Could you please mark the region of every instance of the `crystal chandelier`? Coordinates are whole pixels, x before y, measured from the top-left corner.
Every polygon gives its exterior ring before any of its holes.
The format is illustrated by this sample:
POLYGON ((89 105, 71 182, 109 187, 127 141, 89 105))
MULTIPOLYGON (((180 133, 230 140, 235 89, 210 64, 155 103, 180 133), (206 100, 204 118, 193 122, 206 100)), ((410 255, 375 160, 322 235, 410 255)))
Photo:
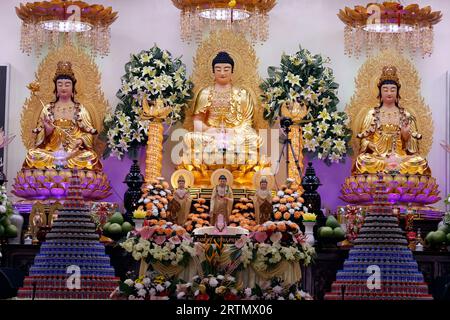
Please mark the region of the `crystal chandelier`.
POLYGON ((92 55, 104 57, 109 53, 110 43, 110 26, 117 18, 117 12, 113 12, 112 8, 96 4, 92 5, 82 1, 60 0, 50 0, 52 1, 33 2, 22 4, 15 9, 18 16, 22 21, 21 37, 20 48, 25 53, 30 54, 34 51, 39 56, 44 48, 53 49, 58 47, 69 41, 84 49, 89 50, 92 55))
POLYGON ((185 42, 200 42, 204 33, 222 28, 231 29, 245 34, 253 44, 266 42, 268 35, 268 12, 276 5, 276 0, 234 0, 230 1, 226 0, 172 0, 173 4, 180 9, 181 38, 185 42))
POLYGON ((345 24, 345 51, 346 55, 359 57, 364 50, 368 56, 376 50, 382 50, 392 48, 397 49, 401 52, 408 51, 412 54, 419 53, 422 57, 432 54, 434 37, 433 26, 441 21, 442 15, 440 11, 433 12, 430 6, 420 8, 418 4, 411 4, 407 6, 403 6, 398 2, 384 2, 382 3, 371 3, 366 6, 355 6, 354 9, 347 7, 339 12, 338 16, 345 24))

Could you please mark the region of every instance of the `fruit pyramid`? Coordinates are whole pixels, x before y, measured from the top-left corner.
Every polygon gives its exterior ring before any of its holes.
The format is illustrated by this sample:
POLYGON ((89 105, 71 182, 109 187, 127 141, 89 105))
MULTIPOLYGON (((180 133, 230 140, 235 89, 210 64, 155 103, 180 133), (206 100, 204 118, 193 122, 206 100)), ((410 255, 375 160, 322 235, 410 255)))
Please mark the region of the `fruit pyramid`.
POLYGON ((80 180, 76 172, 74 172, 68 194, 62 209, 59 210, 57 218, 53 224, 52 230, 46 235, 46 241, 42 243, 39 254, 35 258, 34 263, 30 269, 29 274, 24 281, 24 287, 18 290, 18 299, 44 299, 71 299, 75 300, 90 299, 107 299, 117 286, 120 279, 115 276, 115 272, 110 263, 110 259, 105 253, 105 246, 99 242, 99 237, 95 230, 95 225, 91 219, 89 210, 84 202, 80 186, 80 180), (79 282, 75 281, 73 270, 80 270, 79 282))
POLYGON ((374 201, 366 215, 365 222, 355 242, 354 247, 350 250, 348 259, 344 263, 343 269, 337 272, 336 280, 332 285, 331 292, 325 295, 325 300, 431 300, 432 296, 428 292, 428 287, 424 280, 423 274, 419 271, 418 266, 408 245, 404 233, 399 226, 398 219, 393 213, 392 206, 388 201, 385 183, 381 179, 377 183, 375 192, 374 201), (372 286, 376 274, 372 275, 371 266, 378 266, 380 271, 380 287, 372 286))

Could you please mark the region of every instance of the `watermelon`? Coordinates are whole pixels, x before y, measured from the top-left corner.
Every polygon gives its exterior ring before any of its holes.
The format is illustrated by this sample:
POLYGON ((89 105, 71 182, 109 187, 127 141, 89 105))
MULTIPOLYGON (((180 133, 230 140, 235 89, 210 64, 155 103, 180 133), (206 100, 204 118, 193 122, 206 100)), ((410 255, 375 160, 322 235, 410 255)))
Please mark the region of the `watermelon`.
POLYGON ((319 237, 324 238, 333 238, 334 234, 333 229, 330 227, 326 226, 321 228, 319 233, 319 237))
POLYGON ((339 240, 344 240, 346 238, 346 234, 342 228, 340 227, 338 227, 333 230, 333 234, 335 239, 341 241, 339 240))
POLYGON ((120 225, 124 222, 124 219, 121 213, 119 212, 117 212, 113 214, 109 221, 112 224, 116 223, 120 225))
POLYGON ((326 226, 331 228, 334 229, 340 227, 340 225, 334 216, 329 216, 326 221, 326 226))

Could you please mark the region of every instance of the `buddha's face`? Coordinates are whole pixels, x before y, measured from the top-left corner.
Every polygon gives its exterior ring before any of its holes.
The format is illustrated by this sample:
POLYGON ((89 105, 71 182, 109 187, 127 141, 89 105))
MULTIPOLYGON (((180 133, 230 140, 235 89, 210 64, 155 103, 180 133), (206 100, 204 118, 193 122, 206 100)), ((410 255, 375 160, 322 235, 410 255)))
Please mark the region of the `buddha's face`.
POLYGON ((394 84, 386 84, 381 86, 381 99, 384 105, 385 104, 391 104, 395 103, 398 95, 398 89, 396 85, 394 84))
POLYGON ((268 185, 266 181, 262 181, 260 184, 260 188, 263 190, 266 190, 267 189, 267 185, 268 185))
POLYGON ((214 70, 215 82, 221 85, 226 85, 231 83, 232 77, 232 65, 227 63, 219 63, 214 66, 214 70))
POLYGON ((56 87, 57 95, 60 99, 67 99, 72 97, 73 91, 73 84, 72 80, 68 79, 58 79, 56 83, 56 87))
POLYGON ((178 182, 178 187, 182 189, 186 188, 185 187, 185 181, 181 180, 179 181, 178 182))
POLYGON ((227 180, 225 179, 221 179, 219 180, 219 184, 221 187, 225 187, 227 183, 227 180))

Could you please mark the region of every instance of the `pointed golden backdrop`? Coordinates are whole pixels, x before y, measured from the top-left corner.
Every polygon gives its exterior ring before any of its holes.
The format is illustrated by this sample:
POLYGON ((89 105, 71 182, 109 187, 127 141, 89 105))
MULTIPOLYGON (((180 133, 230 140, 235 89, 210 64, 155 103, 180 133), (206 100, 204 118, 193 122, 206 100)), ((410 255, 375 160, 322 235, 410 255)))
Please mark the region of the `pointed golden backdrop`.
POLYGON ((225 51, 229 53, 235 62, 234 71, 232 78, 232 84, 243 88, 250 92, 254 101, 256 106, 253 120, 255 129, 269 128, 263 117, 263 109, 260 97, 262 92, 259 85, 263 82, 258 73, 259 60, 256 56, 256 53, 252 45, 248 42, 243 34, 224 29, 224 30, 214 32, 199 45, 194 61, 194 69, 192 77, 192 81, 194 84, 194 97, 190 106, 186 113, 186 118, 184 126, 186 130, 193 131, 192 113, 196 99, 201 89, 210 86, 214 84, 214 78, 212 66, 212 61, 220 51, 225 51))
POLYGON ((431 110, 422 97, 420 91, 421 82, 418 73, 411 60, 393 50, 385 50, 376 55, 369 58, 361 67, 355 80, 356 88, 355 93, 346 107, 346 111, 350 119, 350 126, 353 132, 351 144, 356 157, 359 153, 359 140, 355 137, 360 131, 362 123, 368 111, 379 104, 378 95, 378 89, 377 85, 382 72, 382 68, 387 65, 392 65, 397 67, 399 79, 401 84, 400 95, 401 96, 400 105, 413 115, 417 121, 418 131, 423 136, 419 146, 419 154, 426 158, 432 147, 434 127, 431 110))
MULTIPOLYGON (((101 75, 93 59, 85 52, 73 46, 66 45, 58 49, 49 53, 40 64, 36 73, 36 81, 39 85, 39 90, 37 93, 45 105, 55 100, 53 77, 54 78, 58 61, 70 61, 77 80, 76 87, 76 100, 86 107, 91 116, 94 127, 101 133, 103 129, 103 120, 106 114, 109 110, 109 106, 101 89, 101 75)), ((25 102, 22 112, 21 123, 21 127, 22 141, 27 149, 34 147, 35 135, 32 131, 36 126, 43 106, 36 95, 31 95, 25 102)))

